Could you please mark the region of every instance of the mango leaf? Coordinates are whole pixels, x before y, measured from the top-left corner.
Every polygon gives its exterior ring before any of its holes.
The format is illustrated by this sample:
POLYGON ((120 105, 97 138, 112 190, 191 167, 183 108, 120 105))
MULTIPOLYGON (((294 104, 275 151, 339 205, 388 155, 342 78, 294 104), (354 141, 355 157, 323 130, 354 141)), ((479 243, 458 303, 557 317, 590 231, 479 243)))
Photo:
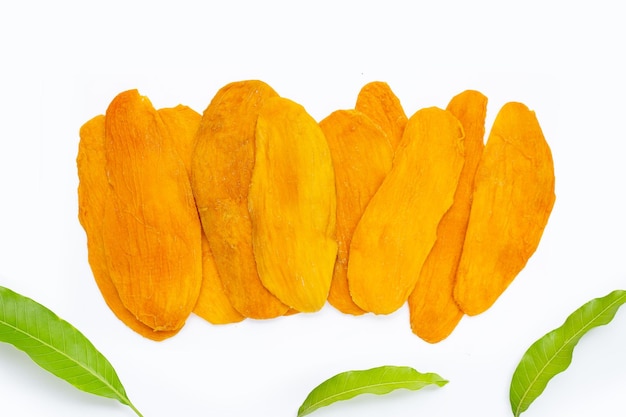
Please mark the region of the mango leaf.
POLYGON ((448 382, 436 374, 432 373, 423 374, 410 367, 383 366, 367 370, 350 371, 337 374, 319 385, 311 391, 298 411, 298 417, 307 415, 318 409, 338 401, 347 400, 365 393, 382 395, 401 388, 412 390, 418 390, 428 385, 434 384, 441 387, 448 382))
POLYGON ((593 328, 610 323, 620 306, 626 302, 626 291, 616 290, 605 296, 591 300, 572 313, 566 320, 562 326, 548 333, 532 344, 523 356, 514 373, 510 387, 510 401, 513 413, 516 417, 526 410, 530 405, 544 390, 551 379, 556 375, 566 370, 571 362, 574 348, 582 337, 593 328))
POLYGON ((114 369, 107 359, 100 353, 86 337, 70 324, 42 305, 7 288, 0 286, 0 342, 6 342, 25 352, 39 366, 83 391, 104 397, 115 399, 128 406, 139 416, 142 416, 130 401, 114 369))

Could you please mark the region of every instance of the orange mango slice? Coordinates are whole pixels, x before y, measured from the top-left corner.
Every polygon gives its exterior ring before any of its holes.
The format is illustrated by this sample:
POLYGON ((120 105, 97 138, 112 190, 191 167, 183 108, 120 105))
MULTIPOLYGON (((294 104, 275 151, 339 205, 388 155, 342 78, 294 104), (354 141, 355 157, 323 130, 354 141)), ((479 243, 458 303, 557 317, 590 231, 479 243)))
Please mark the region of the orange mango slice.
POLYGON ((396 152, 391 170, 368 205, 356 228, 351 242, 348 269, 348 280, 353 300, 363 310, 379 314, 388 314, 394 312, 406 302, 416 283, 423 264, 437 237, 437 227, 443 215, 451 206, 464 160, 463 131, 461 124, 450 112, 433 107, 419 110, 409 119, 401 142, 396 152))
POLYGON ((423 266, 415 287, 408 299, 411 328, 414 333, 427 342, 436 343, 446 338, 453 330, 464 315, 453 298, 453 290, 456 279, 456 274, 463 247, 471 205, 475 173, 484 147, 484 139, 487 98, 479 92, 468 90, 454 97, 446 108, 460 121, 465 133, 465 160, 454 197, 454 203, 444 215, 437 228, 437 239, 423 266))
POLYGON ((489 308, 499 297, 523 268, 537 248, 555 201, 555 180, 552 156, 535 114, 523 104, 512 102, 504 105, 496 117, 476 173, 471 211, 462 255, 460 260, 454 292, 454 297, 462 311, 469 315, 477 315, 489 308))
POLYGON ((265 101, 279 95, 268 85, 256 79, 230 83, 219 90, 204 112, 196 137, 196 142, 192 158, 191 183, 201 220, 225 293, 233 307, 243 316, 256 319, 267 319, 283 315, 290 308, 264 287, 259 277, 252 247, 252 227, 248 206, 248 195, 255 158, 255 129, 259 112, 265 101))
POLYGON ((350 243, 355 229, 370 200, 377 190, 391 168, 393 156, 393 151, 386 134, 365 114, 355 110, 339 110, 332 113, 319 123, 326 137, 329 146, 334 168, 337 197, 337 231, 338 255, 334 268, 333 277, 328 298, 329 303, 342 312, 355 315, 363 314, 363 310, 354 303, 349 290, 347 274, 350 243))

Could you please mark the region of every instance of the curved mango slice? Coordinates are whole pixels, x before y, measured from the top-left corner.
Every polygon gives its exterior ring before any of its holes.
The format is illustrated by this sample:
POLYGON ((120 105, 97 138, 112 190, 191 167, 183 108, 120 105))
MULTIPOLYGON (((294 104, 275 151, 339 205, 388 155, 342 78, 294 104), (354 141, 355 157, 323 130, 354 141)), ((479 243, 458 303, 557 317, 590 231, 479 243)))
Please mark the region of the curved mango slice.
POLYGON ((489 308, 510 284, 525 265, 537 248, 555 201, 555 177, 551 152, 534 113, 521 103, 510 102, 504 105, 496 117, 476 173, 471 211, 464 245, 454 290, 454 296, 462 311, 469 315, 477 315, 489 308))
POLYGON ((283 315, 289 308, 264 287, 259 277, 252 247, 252 227, 248 210, 248 195, 255 157, 255 128, 259 111, 267 99, 279 96, 271 87, 261 81, 247 80, 228 84, 219 90, 204 112, 196 137, 196 143, 192 157, 191 182, 202 224, 215 260, 215 264, 225 292, 232 306, 243 316, 256 319, 267 319, 283 315))
POLYGON ((413 332, 428 343, 436 343, 448 337, 461 319, 463 314, 453 297, 453 291, 457 270, 463 247, 471 205, 475 173, 484 147, 484 140, 487 99, 481 92, 469 90, 456 95, 446 108, 460 121, 465 133, 465 161, 454 197, 454 203, 441 219, 437 229, 437 239, 422 268, 419 278, 413 291, 409 297, 410 324, 413 332))
POLYGON ((81 127, 79 135, 80 139, 77 160, 77 165, 79 181, 78 191, 79 221, 87 234, 88 260, 96 283, 107 305, 119 320, 126 324, 131 329, 145 337, 158 341, 174 336, 179 331, 157 331, 137 319, 124 305, 110 277, 105 256, 102 232, 103 225, 104 201, 107 194, 108 184, 106 176, 104 147, 105 137, 105 115, 99 115, 88 121, 81 127))
POLYGON ((393 151, 386 134, 366 115, 356 110, 339 110, 332 113, 319 123, 326 138, 329 146, 334 168, 337 199, 337 231, 338 253, 328 299, 329 303, 342 312, 355 315, 363 314, 365 312, 355 304, 350 294, 347 275, 350 242, 355 229, 368 203, 377 190, 391 168, 393 156, 393 151))
MULTIPOLYGON (((193 312, 213 324, 224 324, 242 321, 244 317, 236 310, 232 306, 225 294, 224 289, 216 268, 214 259, 206 235, 202 231, 202 282, 200 292, 193 312)), ((195 142, 195 138, 202 116, 187 106, 179 105, 173 108, 165 108, 157 110, 175 140, 175 146, 187 170, 189 177, 191 177, 191 163, 195 142)))
POLYGON ((337 253, 337 244, 335 240, 336 209, 335 179, 329 148, 321 128, 302 106, 288 99, 276 97, 266 100, 260 111, 256 127, 256 155, 248 199, 249 210, 252 223, 252 243, 259 274, 264 286, 285 304, 300 312, 312 312, 321 309, 326 302, 331 282, 333 267, 337 253))
POLYGON ((364 310, 378 314, 388 314, 394 312, 406 302, 418 279, 422 266, 436 239, 439 221, 452 204, 460 173, 464 162, 463 129, 459 122, 450 112, 433 107, 417 111, 408 121, 402 141, 397 149, 391 170, 370 202, 356 228, 351 242, 348 269, 348 279, 352 297, 356 304, 364 310))
POLYGON ((196 304, 202 278, 202 262, 200 224, 184 163, 178 155, 170 132, 148 99, 140 96, 136 90, 130 90, 117 95, 108 107, 105 118, 105 143, 106 171, 109 185, 104 204, 103 227, 103 241, 109 274, 123 304, 140 321, 154 329, 174 331, 180 329, 196 304))

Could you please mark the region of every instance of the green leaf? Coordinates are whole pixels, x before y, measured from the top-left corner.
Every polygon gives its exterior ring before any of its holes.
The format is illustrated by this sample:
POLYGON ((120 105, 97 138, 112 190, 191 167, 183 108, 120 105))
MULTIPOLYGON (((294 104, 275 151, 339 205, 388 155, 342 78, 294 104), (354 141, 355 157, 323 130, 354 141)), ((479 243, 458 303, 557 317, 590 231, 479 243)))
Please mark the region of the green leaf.
POLYGON ((107 359, 100 353, 86 337, 70 324, 42 305, 9 289, 0 286, 0 342, 6 342, 25 352, 39 366, 83 391, 104 397, 115 399, 128 406, 139 416, 142 416, 130 401, 114 369, 107 359))
POLYGON ((441 387, 448 382, 436 374, 432 373, 423 374, 410 367, 383 366, 367 370, 351 371, 338 374, 322 383, 312 390, 298 410, 298 417, 307 415, 318 409, 338 401, 347 400, 362 394, 373 394, 382 395, 401 388, 412 390, 418 390, 428 385, 434 384, 441 387))
POLYGON ((620 306, 626 302, 626 291, 616 290, 601 298, 593 299, 572 313, 566 320, 562 326, 548 333, 532 344, 523 356, 513 375, 510 390, 510 401, 513 413, 516 417, 526 410, 530 405, 544 390, 551 379, 556 375, 566 370, 571 362, 574 348, 582 337, 593 328, 610 323, 620 306))

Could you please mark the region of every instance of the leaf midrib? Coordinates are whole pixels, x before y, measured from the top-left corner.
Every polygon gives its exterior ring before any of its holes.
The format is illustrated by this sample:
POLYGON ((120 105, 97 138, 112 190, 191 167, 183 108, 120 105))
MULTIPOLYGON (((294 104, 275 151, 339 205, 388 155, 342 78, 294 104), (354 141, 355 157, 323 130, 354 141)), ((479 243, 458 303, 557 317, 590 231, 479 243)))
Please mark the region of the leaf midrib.
POLYGON ((325 397, 323 400, 317 402, 312 404, 303 411, 310 409, 320 404, 323 404, 328 401, 332 399, 356 392, 361 391, 367 388, 376 387, 382 387, 392 385, 402 385, 401 388, 406 388, 405 384, 410 383, 414 383, 417 381, 409 380, 404 381, 396 381, 374 384, 361 386, 361 387, 351 389, 343 391, 340 393, 325 397))

